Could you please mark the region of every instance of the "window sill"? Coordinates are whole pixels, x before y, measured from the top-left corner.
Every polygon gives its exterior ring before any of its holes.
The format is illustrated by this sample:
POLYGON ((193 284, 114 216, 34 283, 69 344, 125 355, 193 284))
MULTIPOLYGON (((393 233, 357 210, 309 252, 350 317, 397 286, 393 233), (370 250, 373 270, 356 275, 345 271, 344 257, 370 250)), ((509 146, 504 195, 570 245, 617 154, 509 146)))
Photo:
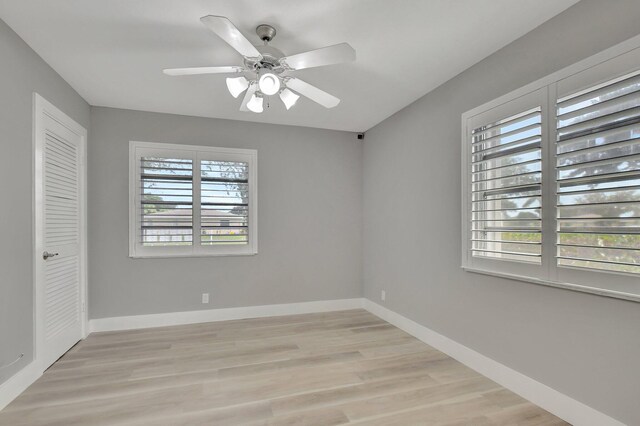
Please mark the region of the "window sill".
POLYGON ((509 279, 541 285, 592 294, 600 296, 613 298, 636 302, 640 302, 640 295, 622 292, 575 284, 550 281, 529 277, 514 274, 502 273, 478 269, 462 266, 462 269, 469 272, 509 279))
POLYGON ((231 257, 250 256, 254 256, 258 254, 257 252, 248 252, 246 253, 201 253, 195 254, 191 253, 183 254, 154 254, 134 255, 130 254, 128 258, 135 259, 159 259, 182 258, 197 258, 220 257, 231 257))

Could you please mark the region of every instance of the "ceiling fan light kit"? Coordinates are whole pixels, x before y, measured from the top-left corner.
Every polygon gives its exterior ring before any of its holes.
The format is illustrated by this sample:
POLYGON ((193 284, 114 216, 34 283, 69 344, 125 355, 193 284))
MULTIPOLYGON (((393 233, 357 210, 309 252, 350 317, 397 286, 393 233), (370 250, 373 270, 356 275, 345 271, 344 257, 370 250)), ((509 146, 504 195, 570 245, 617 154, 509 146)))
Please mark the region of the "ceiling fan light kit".
POLYGON ((288 74, 297 70, 354 61, 356 56, 355 51, 347 42, 289 56, 285 56, 281 51, 267 44, 276 36, 276 29, 270 25, 262 24, 256 28, 256 33, 265 45, 255 46, 225 17, 209 15, 201 18, 201 22, 244 57, 244 66, 197 67, 165 69, 164 73, 171 76, 214 74, 231 74, 244 73, 252 76, 250 81, 244 76, 226 79, 227 88, 232 96, 237 98, 246 91, 239 110, 262 113, 264 109, 264 96, 272 96, 278 94, 287 110, 293 107, 301 95, 327 108, 333 108, 339 104, 340 99, 316 87, 297 78, 292 77, 288 74))

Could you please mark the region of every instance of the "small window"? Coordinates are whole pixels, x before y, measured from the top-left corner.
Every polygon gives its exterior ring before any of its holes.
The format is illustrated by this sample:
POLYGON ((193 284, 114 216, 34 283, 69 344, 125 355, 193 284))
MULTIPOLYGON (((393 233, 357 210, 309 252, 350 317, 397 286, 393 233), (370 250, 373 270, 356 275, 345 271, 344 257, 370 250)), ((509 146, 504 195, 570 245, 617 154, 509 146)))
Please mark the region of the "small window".
POLYGON ((202 147, 139 142, 131 142, 130 151, 130 201, 130 256, 135 257, 237 255, 255 254, 257 250, 256 204, 257 194, 256 182, 257 154, 255 150, 202 147))

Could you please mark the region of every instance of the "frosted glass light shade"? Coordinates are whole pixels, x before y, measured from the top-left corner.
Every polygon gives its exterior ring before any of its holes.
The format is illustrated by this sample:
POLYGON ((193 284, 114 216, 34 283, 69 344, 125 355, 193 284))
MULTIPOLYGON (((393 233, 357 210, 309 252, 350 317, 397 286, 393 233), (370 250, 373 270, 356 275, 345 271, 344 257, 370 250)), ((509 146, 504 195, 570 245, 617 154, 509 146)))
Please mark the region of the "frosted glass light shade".
POLYGON ((280 87, 280 79, 273 73, 268 72, 261 75, 259 79, 259 87, 261 92, 266 95, 274 95, 279 91, 280 87))
POLYGON ((255 113, 262 113, 263 111, 263 98, 258 96, 254 94, 251 98, 249 102, 247 104, 247 108, 251 111, 255 113))
POLYGON ((295 105, 300 96, 288 89, 284 89, 279 95, 287 110, 288 110, 295 105))
POLYGON ((234 78, 227 78, 226 83, 229 91, 234 98, 236 98, 247 89, 249 85, 249 81, 244 77, 238 77, 234 78))

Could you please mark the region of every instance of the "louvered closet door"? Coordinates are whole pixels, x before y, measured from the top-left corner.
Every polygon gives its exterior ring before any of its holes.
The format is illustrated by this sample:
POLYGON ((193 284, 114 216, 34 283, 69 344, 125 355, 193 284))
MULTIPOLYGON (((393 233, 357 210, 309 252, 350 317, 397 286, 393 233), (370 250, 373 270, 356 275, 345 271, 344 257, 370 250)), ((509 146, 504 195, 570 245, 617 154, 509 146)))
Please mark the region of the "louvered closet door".
POLYGON ((82 338, 80 281, 81 265, 81 181, 80 148, 81 138, 47 116, 45 121, 42 150, 43 220, 42 237, 44 252, 40 261, 44 262, 40 299, 42 310, 42 360, 45 367, 49 366, 77 342, 82 338))

